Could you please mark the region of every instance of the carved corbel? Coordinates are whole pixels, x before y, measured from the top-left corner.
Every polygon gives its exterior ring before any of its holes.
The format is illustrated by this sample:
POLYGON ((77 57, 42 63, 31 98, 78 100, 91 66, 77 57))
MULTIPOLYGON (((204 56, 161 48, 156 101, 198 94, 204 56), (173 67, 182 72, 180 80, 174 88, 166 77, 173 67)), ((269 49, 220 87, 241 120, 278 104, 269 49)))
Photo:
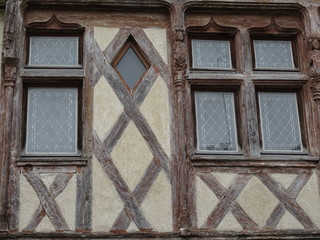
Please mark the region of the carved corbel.
POLYGON ((177 29, 173 31, 173 36, 174 44, 173 42, 174 62, 174 69, 175 87, 177 91, 184 91, 185 81, 185 75, 187 63, 186 57, 187 53, 186 52, 185 35, 185 31, 182 29, 177 29))
POLYGON ((311 83, 311 88, 314 100, 315 101, 320 101, 320 38, 310 38, 309 41, 309 47, 310 51, 309 56, 309 65, 310 69, 309 72, 309 76, 311 83))
POLYGON ((17 65, 17 59, 15 58, 4 58, 4 76, 3 80, 4 86, 5 88, 10 87, 14 88, 15 86, 16 79, 17 65))

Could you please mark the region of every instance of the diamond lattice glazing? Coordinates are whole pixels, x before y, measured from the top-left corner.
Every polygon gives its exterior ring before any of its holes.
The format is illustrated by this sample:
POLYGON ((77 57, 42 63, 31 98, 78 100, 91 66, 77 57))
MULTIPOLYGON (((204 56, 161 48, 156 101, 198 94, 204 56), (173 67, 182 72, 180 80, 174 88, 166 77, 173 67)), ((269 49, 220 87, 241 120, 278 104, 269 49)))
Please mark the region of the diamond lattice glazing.
POLYGON ((39 153, 52 154, 73 154, 77 153, 77 88, 29 88, 28 91, 27 127, 26 150, 26 154, 35 154, 39 153))
POLYGON ((230 52, 230 41, 210 40, 192 40, 192 51, 193 67, 197 68, 220 69, 230 69, 232 68, 230 52))
POLYGON ((32 66, 66 66, 64 67, 73 66, 78 66, 78 37, 44 37, 30 37, 30 54, 29 65, 32 66))
POLYGON ((302 151, 301 137, 299 123, 299 119, 297 106, 296 93, 274 93, 260 92, 259 95, 260 112, 262 133, 263 141, 263 149, 267 151, 302 151))
POLYGON ((197 131, 198 139, 198 150, 219 151, 237 151, 236 130, 235 115, 234 102, 234 98, 233 93, 223 92, 195 92, 196 108, 197 131))
POLYGON ((256 68, 265 69, 280 69, 287 70, 294 69, 293 58, 292 54, 291 41, 282 41, 260 40, 254 40, 255 66, 256 68))

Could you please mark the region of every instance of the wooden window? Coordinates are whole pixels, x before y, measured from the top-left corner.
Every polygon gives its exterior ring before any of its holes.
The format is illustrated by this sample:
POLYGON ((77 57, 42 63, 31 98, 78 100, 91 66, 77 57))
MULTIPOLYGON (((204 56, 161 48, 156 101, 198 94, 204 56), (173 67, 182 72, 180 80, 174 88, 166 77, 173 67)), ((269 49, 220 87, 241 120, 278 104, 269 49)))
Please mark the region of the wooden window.
POLYGON ((218 25, 211 19, 208 24, 201 26, 192 26, 188 27, 190 65, 187 73, 191 96, 190 102, 193 106, 193 111, 187 113, 193 117, 188 118, 193 128, 193 135, 189 138, 192 143, 190 148, 192 160, 200 160, 194 164, 201 166, 210 162, 218 165, 229 164, 242 165, 233 160, 244 160, 256 165, 258 159, 263 165, 265 160, 285 161, 298 160, 313 160, 308 128, 305 123, 310 121, 305 111, 308 107, 303 98, 309 97, 308 89, 301 78, 303 69, 299 67, 300 59, 297 53, 305 47, 301 43, 301 31, 297 29, 283 28, 277 25, 273 18, 268 26, 261 28, 252 28, 242 32, 230 27, 222 27, 218 25), (224 65, 218 65, 219 59, 224 59, 224 65), (224 160, 232 162, 225 163, 224 160))
POLYGON ((255 69, 266 70, 295 70, 294 61, 292 47, 292 42, 283 40, 253 40, 254 54, 255 69))
POLYGON ((192 55, 192 67, 202 69, 232 69, 231 52, 230 41, 226 40, 211 40, 195 39, 191 39, 192 55))
POLYGON ((29 58, 28 65, 32 67, 77 67, 79 64, 79 38, 74 36, 30 36, 29 43, 29 58))
POLYGON ((60 22, 55 15, 51 19, 46 22, 32 23, 27 26, 26 35, 25 67, 21 72, 21 76, 23 80, 23 116, 21 158, 17 161, 17 166, 34 165, 85 165, 87 161, 84 157, 82 142, 84 138, 82 129, 85 121, 82 115, 84 85, 83 81, 84 77, 84 71, 82 67, 83 44, 82 43, 84 28, 76 24, 60 22))
POLYGON ((133 39, 129 38, 128 42, 126 43, 112 63, 112 67, 113 66, 117 72, 123 83, 130 93, 133 94, 147 70, 149 69, 150 65, 146 59, 133 39))
POLYGON ((58 88, 30 87, 28 90, 27 111, 26 144, 25 153, 28 155, 70 155, 78 153, 77 145, 78 105, 78 88, 58 88))
POLYGON ((298 106, 297 97, 297 93, 287 92, 258 92, 259 110, 261 129, 262 149, 266 152, 286 152, 290 153, 299 152, 303 152, 300 125, 298 106))
POLYGON ((197 138, 197 148, 199 151, 210 152, 238 152, 237 134, 237 130, 235 114, 234 92, 203 92, 195 91, 195 103, 197 138))

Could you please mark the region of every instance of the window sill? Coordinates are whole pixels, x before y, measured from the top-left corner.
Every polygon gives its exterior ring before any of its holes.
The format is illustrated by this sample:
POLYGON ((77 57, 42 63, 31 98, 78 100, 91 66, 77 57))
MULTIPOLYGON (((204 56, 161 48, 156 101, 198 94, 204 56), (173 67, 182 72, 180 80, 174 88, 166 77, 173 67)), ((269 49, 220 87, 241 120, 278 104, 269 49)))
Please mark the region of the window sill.
POLYGON ((217 167, 309 167, 311 168, 316 167, 320 159, 318 158, 307 155, 265 155, 257 157, 248 157, 241 155, 195 155, 191 157, 192 166, 200 166, 217 167))
POLYGON ((26 69, 22 70, 21 75, 22 77, 26 78, 45 77, 66 77, 79 78, 83 78, 85 73, 83 69, 70 68, 60 69, 36 69, 32 68, 30 69, 26 69))
POLYGON ((17 166, 21 167, 24 166, 85 166, 87 163, 88 159, 83 157, 23 157, 16 161, 17 166))

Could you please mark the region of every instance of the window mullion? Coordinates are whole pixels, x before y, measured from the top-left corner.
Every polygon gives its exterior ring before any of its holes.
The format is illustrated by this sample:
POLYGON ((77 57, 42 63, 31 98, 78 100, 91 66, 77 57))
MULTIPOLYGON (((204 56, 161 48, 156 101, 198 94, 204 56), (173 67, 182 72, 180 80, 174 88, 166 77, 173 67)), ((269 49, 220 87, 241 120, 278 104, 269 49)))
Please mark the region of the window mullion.
POLYGON ((245 152, 243 153, 247 154, 252 157, 259 157, 260 155, 259 131, 259 128, 257 116, 257 109, 254 84, 250 78, 247 79, 245 79, 243 89, 244 87, 244 93, 243 95, 245 104, 244 105, 246 109, 245 110, 245 114, 244 118, 246 118, 244 122, 245 125, 246 123, 247 135, 247 148, 245 152))

